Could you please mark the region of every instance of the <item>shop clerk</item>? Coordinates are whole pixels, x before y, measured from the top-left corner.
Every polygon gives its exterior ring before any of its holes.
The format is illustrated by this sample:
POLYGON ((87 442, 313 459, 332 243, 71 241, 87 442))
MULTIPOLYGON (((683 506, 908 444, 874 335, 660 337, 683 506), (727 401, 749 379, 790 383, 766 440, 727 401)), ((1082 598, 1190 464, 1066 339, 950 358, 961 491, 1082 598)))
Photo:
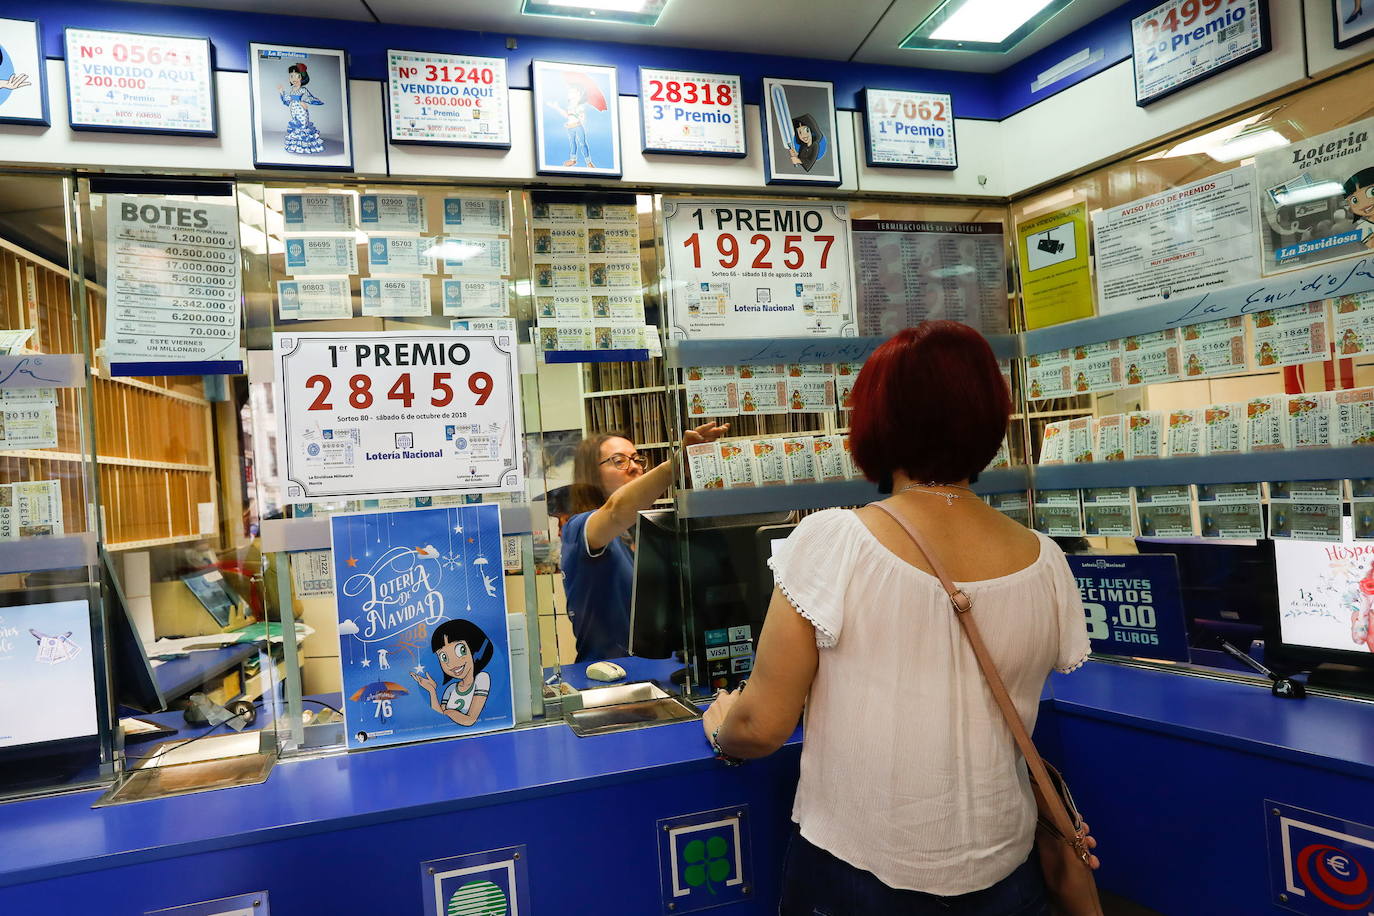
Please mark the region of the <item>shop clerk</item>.
MULTIPOLYGON (((665 461, 650 470, 630 439, 617 434, 596 434, 580 442, 574 460, 574 480, 571 497, 573 514, 562 528, 561 560, 568 609, 577 643, 577 662, 626 657, 628 653, 633 565, 632 547, 626 537, 635 525, 639 511, 648 509, 666 492, 673 480, 672 460, 665 461)), ((685 432, 683 446, 713 441, 726 433, 728 426, 707 423, 685 432)))

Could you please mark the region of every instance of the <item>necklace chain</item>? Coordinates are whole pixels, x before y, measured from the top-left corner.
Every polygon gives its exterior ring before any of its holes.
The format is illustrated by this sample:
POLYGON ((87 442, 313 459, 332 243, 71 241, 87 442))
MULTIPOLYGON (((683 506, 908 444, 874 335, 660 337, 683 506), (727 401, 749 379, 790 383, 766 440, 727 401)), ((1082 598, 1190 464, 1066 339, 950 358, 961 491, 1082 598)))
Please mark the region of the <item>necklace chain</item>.
POLYGON ((901 488, 896 492, 900 493, 913 490, 944 497, 948 506, 953 506, 954 500, 962 498, 963 494, 959 494, 942 490, 931 489, 936 486, 945 487, 951 487, 964 490, 972 493, 971 488, 955 484, 936 484, 932 482, 916 482, 901 488))

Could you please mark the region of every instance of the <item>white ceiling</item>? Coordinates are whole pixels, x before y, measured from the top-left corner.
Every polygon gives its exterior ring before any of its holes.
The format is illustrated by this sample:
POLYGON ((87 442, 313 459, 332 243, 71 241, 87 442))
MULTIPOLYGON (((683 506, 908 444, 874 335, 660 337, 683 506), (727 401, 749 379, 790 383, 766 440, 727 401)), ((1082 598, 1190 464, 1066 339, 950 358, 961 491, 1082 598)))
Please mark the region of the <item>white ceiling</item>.
POLYGON ((161 0, 167 4, 266 14, 281 14, 522 35, 636 43, 953 70, 997 72, 1117 7, 1125 0, 1076 0, 1010 53, 1004 55, 963 52, 902 50, 897 44, 939 4, 940 0, 670 0, 657 26, 646 27, 521 15, 522 0, 294 0, 288 5, 278 0, 161 0))

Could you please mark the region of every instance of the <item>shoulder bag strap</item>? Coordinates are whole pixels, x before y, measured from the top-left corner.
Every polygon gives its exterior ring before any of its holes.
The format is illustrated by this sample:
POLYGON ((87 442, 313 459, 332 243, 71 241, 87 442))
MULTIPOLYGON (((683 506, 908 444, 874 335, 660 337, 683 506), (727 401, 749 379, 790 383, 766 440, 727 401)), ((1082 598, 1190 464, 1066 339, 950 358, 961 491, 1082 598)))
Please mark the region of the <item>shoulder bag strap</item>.
POLYGON ((1024 758, 1055 823, 1055 827, 1067 838, 1073 838, 1077 828, 1064 805, 1056 788, 987 650, 972 614, 972 603, 968 595, 954 584, 937 558, 913 524, 884 503, 876 502, 869 504, 884 512, 898 523, 924 555, 950 598, 958 621, 973 651, 983 675, 1024 758))

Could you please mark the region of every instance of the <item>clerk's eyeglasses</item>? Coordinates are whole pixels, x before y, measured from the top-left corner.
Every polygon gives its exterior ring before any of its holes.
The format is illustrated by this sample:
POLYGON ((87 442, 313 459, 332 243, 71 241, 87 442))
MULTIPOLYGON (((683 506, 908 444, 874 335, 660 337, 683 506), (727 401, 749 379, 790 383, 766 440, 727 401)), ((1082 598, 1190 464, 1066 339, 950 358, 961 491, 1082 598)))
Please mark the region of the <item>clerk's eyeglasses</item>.
POLYGON ((610 463, 617 470, 626 470, 632 463, 639 466, 642 470, 646 469, 650 459, 645 456, 636 452, 631 455, 626 455, 622 453, 616 453, 598 463, 605 464, 610 463))

